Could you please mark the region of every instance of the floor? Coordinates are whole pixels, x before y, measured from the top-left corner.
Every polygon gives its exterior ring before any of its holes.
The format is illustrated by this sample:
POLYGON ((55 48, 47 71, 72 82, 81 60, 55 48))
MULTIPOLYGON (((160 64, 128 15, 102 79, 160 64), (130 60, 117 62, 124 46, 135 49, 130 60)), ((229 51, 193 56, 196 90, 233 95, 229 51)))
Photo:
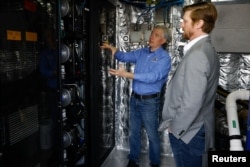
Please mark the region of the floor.
MULTIPOLYGON (((119 150, 116 148, 114 148, 114 149, 107 158, 104 162, 101 167, 126 167, 126 166, 128 162, 127 156, 129 151, 119 150)), ((171 156, 162 156, 161 158, 161 162, 160 167, 175 167, 175 163, 173 157, 171 156)), ((146 153, 142 153, 140 158, 140 162, 139 166, 142 167, 150 167, 149 165, 148 154, 146 153)))

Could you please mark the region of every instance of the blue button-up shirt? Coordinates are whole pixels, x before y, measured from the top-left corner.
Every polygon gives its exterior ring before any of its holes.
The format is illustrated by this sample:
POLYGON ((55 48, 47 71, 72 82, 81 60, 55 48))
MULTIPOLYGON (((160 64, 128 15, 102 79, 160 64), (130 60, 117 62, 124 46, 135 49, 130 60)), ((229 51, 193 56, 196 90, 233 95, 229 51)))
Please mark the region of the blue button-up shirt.
POLYGON ((117 51, 115 54, 115 58, 120 61, 123 62, 130 62, 135 64, 134 74, 134 78, 132 88, 134 92, 141 95, 145 95, 159 93, 161 90, 162 86, 166 83, 168 74, 170 70, 171 66, 171 59, 167 51, 161 47, 151 53, 150 48, 144 48, 129 52, 125 52, 117 51))

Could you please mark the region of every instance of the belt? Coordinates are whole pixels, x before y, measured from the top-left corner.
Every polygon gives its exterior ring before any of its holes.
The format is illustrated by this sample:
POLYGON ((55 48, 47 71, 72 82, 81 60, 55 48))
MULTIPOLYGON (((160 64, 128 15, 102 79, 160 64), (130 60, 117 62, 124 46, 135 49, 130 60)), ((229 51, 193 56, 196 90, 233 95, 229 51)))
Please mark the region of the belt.
POLYGON ((145 99, 143 100, 148 99, 149 99, 157 97, 159 97, 160 93, 153 94, 147 95, 141 95, 137 94, 133 91, 132 90, 132 94, 135 98, 140 99, 145 99))

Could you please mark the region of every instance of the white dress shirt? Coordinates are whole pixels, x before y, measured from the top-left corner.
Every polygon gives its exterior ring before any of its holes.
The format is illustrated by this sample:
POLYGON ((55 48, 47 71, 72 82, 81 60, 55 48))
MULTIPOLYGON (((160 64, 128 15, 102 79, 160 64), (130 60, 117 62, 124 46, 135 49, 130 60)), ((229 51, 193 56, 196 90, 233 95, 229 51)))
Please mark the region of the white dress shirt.
POLYGON ((184 56, 188 50, 197 42, 203 38, 208 36, 208 34, 207 34, 200 36, 192 40, 187 42, 188 43, 184 46, 183 51, 184 56))

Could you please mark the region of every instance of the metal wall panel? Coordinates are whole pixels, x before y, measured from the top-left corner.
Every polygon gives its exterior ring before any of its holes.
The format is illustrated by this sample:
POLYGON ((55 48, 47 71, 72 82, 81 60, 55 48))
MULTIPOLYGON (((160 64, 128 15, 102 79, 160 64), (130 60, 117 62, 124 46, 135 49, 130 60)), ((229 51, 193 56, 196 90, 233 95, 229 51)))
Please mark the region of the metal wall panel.
POLYGON ((216 23, 215 28, 212 33, 212 41, 218 53, 219 52, 242 53, 249 53, 250 51, 250 20, 249 18, 250 4, 221 4, 223 5, 217 4, 216 7, 218 11, 218 19, 216 23))

